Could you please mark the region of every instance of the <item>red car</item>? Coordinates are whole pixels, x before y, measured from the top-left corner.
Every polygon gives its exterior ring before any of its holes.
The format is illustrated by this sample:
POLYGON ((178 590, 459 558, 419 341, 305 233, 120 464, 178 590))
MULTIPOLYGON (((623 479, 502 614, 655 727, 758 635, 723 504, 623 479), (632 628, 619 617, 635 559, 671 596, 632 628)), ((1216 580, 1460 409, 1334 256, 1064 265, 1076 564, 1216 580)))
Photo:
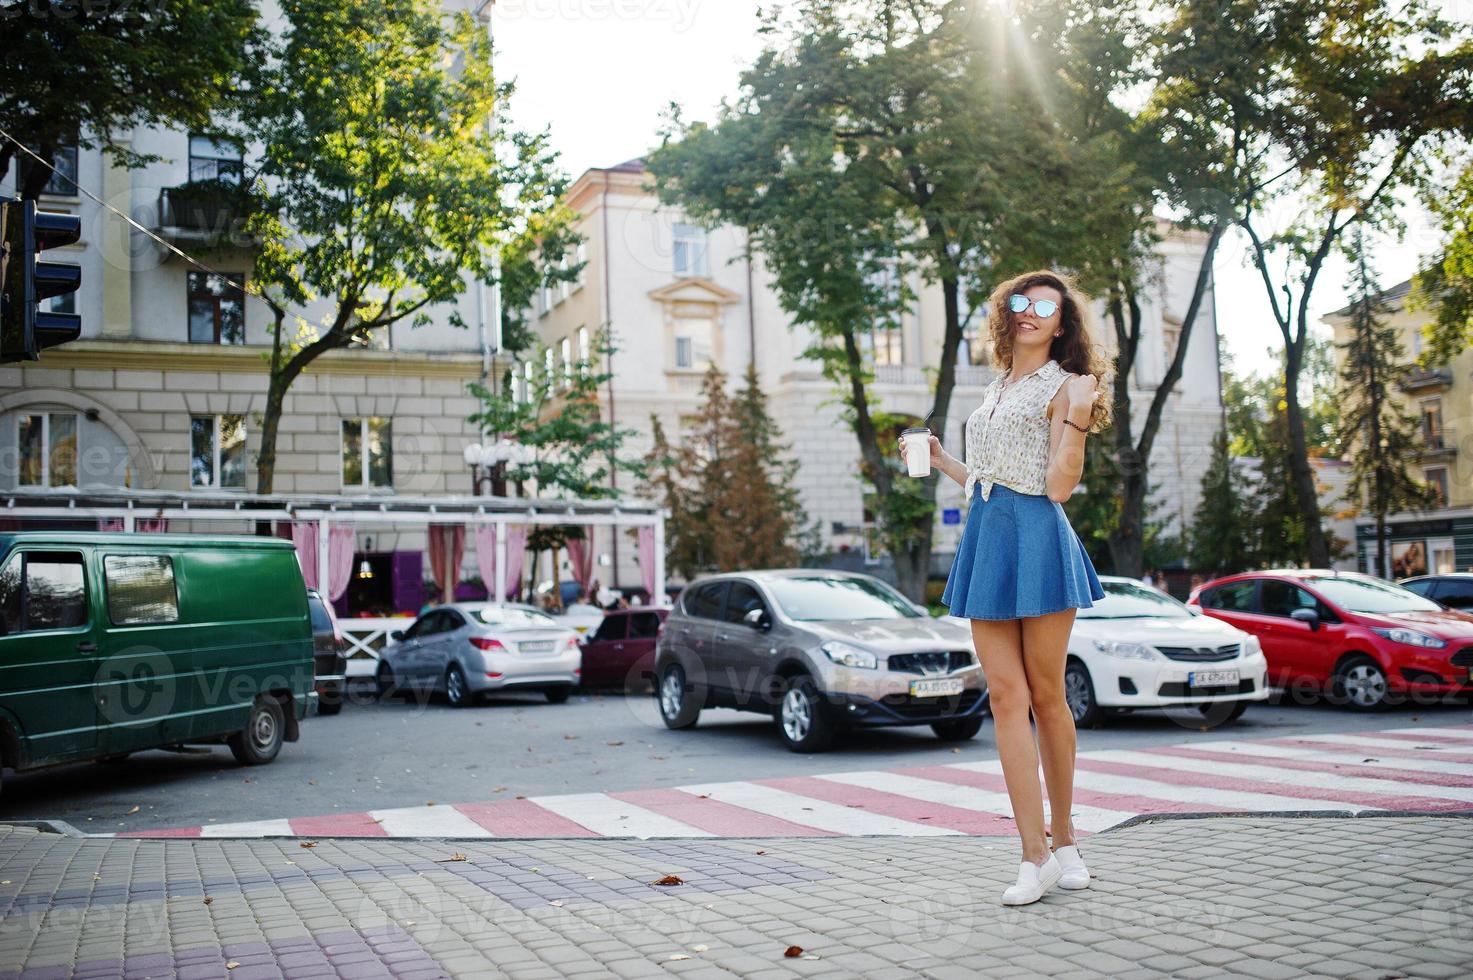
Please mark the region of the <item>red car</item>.
POLYGON ((1361 573, 1292 569, 1234 575, 1211 581, 1193 591, 1188 603, 1259 638, 1268 664, 1268 683, 1290 689, 1311 685, 1363 710, 1379 708, 1406 695, 1473 694, 1473 616, 1449 610, 1398 585, 1361 573))
POLYGON ((609 687, 645 692, 651 687, 648 677, 652 675, 657 634, 670 610, 664 607, 632 607, 608 611, 596 630, 582 639, 582 683, 584 687, 609 687))

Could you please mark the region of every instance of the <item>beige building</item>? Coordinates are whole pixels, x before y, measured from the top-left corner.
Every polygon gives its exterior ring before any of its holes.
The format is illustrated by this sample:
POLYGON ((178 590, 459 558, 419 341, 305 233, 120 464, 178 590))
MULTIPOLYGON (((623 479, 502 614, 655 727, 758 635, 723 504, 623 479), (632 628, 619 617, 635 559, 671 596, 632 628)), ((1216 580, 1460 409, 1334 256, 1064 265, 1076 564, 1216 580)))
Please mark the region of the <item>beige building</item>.
MULTIPOLYGON (((649 447, 652 415, 675 437, 688 432, 706 365, 716 363, 736 388, 752 360, 773 413, 800 464, 798 484, 808 514, 819 521, 827 548, 846 552, 857 565, 881 570, 885 560, 871 545, 870 516, 863 510, 857 439, 841 417, 832 385, 802 353, 814 338, 783 311, 760 253, 749 262, 744 231, 730 226, 705 228, 658 202, 641 159, 582 173, 567 195, 586 243, 578 258, 587 263, 580 282, 542 291, 530 315, 542 348, 528 355, 531 363, 555 363, 577 357, 600 326, 608 325, 616 347, 602 404, 617 425, 638 431, 628 451, 641 454, 649 447)), ((1185 526, 1195 509, 1214 434, 1222 425, 1215 305, 1210 293, 1189 347, 1185 375, 1173 394, 1152 460, 1160 517, 1176 528, 1185 526)), ((909 284, 918 299, 890 327, 876 332, 864 351, 876 374, 871 409, 923 416, 930 407, 932 379, 940 358, 944 326, 941 291, 917 279, 909 284)), ((1138 405, 1147 404, 1173 352, 1204 244, 1199 235, 1170 234, 1160 250, 1159 278, 1141 299, 1147 331, 1133 381, 1138 405)), ((970 321, 962 347, 950 417, 944 421, 944 445, 960 456, 961 428, 994 375, 984 338, 986 312, 978 311, 970 321)), ((935 539, 934 571, 945 575, 965 517, 960 488, 943 480, 935 539)), ((617 552, 622 576, 629 546, 610 542, 599 550, 617 552)), ((1099 338, 1109 346, 1114 335, 1101 328, 1099 338)))
MULTIPOLYGON (((1410 279, 1385 290, 1381 295, 1389 309, 1386 321, 1398 330, 1410 368, 1398 394, 1406 410, 1419 420, 1421 447, 1409 464, 1412 473, 1437 489, 1441 505, 1425 512, 1392 515, 1389 567, 1378 572, 1374 567, 1376 547, 1373 520, 1362 508, 1356 524, 1358 568, 1395 578, 1421 573, 1473 570, 1473 461, 1468 440, 1473 437, 1473 350, 1462 351, 1451 362, 1423 369, 1415 365, 1422 352, 1422 328, 1432 317, 1431 311, 1409 309, 1410 279)), ((1352 308, 1348 305, 1322 318, 1332 328, 1337 345, 1349 338, 1352 308)), ((1337 368, 1344 356, 1337 350, 1337 368)))

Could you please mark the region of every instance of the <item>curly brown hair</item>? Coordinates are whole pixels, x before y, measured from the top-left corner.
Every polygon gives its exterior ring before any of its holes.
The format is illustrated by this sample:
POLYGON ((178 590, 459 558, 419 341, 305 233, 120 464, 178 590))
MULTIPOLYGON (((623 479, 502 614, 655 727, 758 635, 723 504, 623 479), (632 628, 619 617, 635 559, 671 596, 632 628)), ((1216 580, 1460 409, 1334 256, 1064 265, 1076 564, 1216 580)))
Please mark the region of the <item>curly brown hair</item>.
POLYGON ((1070 373, 1095 375, 1100 393, 1094 404, 1089 429, 1100 432, 1111 422, 1110 396, 1107 388, 1110 372, 1109 361, 1093 338, 1087 299, 1070 276, 1050 270, 1035 270, 1018 275, 1000 284, 988 299, 988 321, 994 362, 1005 371, 1011 369, 1016 316, 1008 306, 1009 297, 1038 285, 1050 286, 1062 295, 1061 316, 1062 335, 1052 339, 1049 355, 1070 373))

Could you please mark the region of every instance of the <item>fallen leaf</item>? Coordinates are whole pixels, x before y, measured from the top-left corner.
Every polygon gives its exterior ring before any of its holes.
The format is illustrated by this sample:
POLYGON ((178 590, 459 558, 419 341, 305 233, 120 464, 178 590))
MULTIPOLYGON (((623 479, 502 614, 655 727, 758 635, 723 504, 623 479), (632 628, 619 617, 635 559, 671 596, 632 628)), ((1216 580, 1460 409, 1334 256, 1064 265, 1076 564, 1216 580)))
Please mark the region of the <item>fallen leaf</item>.
POLYGON ((203 899, 203 904, 208 905, 212 904, 213 900, 212 896, 205 896, 203 899))
POLYGON ((565 740, 574 740, 580 737, 574 734, 566 734, 563 736, 565 740))
POLYGON ((704 952, 708 950, 707 944, 697 944, 692 947, 692 950, 696 952, 704 952))
POLYGON ((785 957, 793 958, 801 956, 803 953, 803 948, 796 945, 790 945, 784 952, 785 957))
POLYGON ((140 812, 141 807, 135 804, 128 812, 127 810, 128 815, 136 814, 136 813, 140 812))
POLYGON ((309 779, 308 781, 309 785, 317 785, 317 780, 313 779, 309 779))
POLYGON ((553 906, 559 907, 563 906, 564 902, 563 900, 552 900, 549 904, 553 906))
POLYGON ((514 799, 524 799, 528 798, 525 795, 521 794, 517 794, 514 799))
POLYGON ((425 805, 428 806, 432 806, 436 805, 434 800, 426 801, 425 805))
POLYGON ((762 855, 765 854, 765 850, 757 850, 755 853, 758 855, 762 855))
POLYGON ((706 794, 704 793, 702 794, 698 794, 698 798, 709 798, 710 794, 706 794))
POLYGON ((672 886, 684 883, 683 879, 673 874, 668 874, 659 879, 649 884, 661 886, 672 886))
POLYGON ((958 753, 961 751, 959 748, 953 747, 949 750, 954 754, 958 753))
POLYGON ((687 960, 692 958, 688 954, 680 953, 670 954, 668 958, 669 961, 682 960, 687 960))
POLYGON ((299 846, 304 849, 309 849, 317 847, 317 842, 313 841, 309 841, 307 842, 301 842, 299 846))
POLYGON ((435 863, 463 862, 467 860, 467 856, 463 853, 457 852, 450 857, 445 859, 437 859, 435 863))
POLYGON ((239 967, 240 963, 234 960, 227 962, 225 966, 227 970, 233 970, 239 967))
POLYGON ((860 804, 846 804, 847 807, 852 808, 864 808, 864 805, 860 804))
POLYGON ((653 755, 649 758, 656 760, 664 761, 667 758, 664 756, 653 755))
POLYGON ((498 786, 491 791, 494 792, 500 792, 505 791, 509 788, 506 786, 498 786))

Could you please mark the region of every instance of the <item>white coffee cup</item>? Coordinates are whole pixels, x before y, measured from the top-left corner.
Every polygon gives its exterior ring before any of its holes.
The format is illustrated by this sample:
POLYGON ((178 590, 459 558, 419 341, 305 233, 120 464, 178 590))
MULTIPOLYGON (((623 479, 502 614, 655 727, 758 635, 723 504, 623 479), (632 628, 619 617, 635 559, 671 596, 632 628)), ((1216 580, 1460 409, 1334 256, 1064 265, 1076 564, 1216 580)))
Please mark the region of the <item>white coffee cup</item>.
POLYGON ((922 427, 912 427, 900 433, 907 466, 908 475, 912 477, 925 477, 931 472, 929 443, 930 429, 922 427))

